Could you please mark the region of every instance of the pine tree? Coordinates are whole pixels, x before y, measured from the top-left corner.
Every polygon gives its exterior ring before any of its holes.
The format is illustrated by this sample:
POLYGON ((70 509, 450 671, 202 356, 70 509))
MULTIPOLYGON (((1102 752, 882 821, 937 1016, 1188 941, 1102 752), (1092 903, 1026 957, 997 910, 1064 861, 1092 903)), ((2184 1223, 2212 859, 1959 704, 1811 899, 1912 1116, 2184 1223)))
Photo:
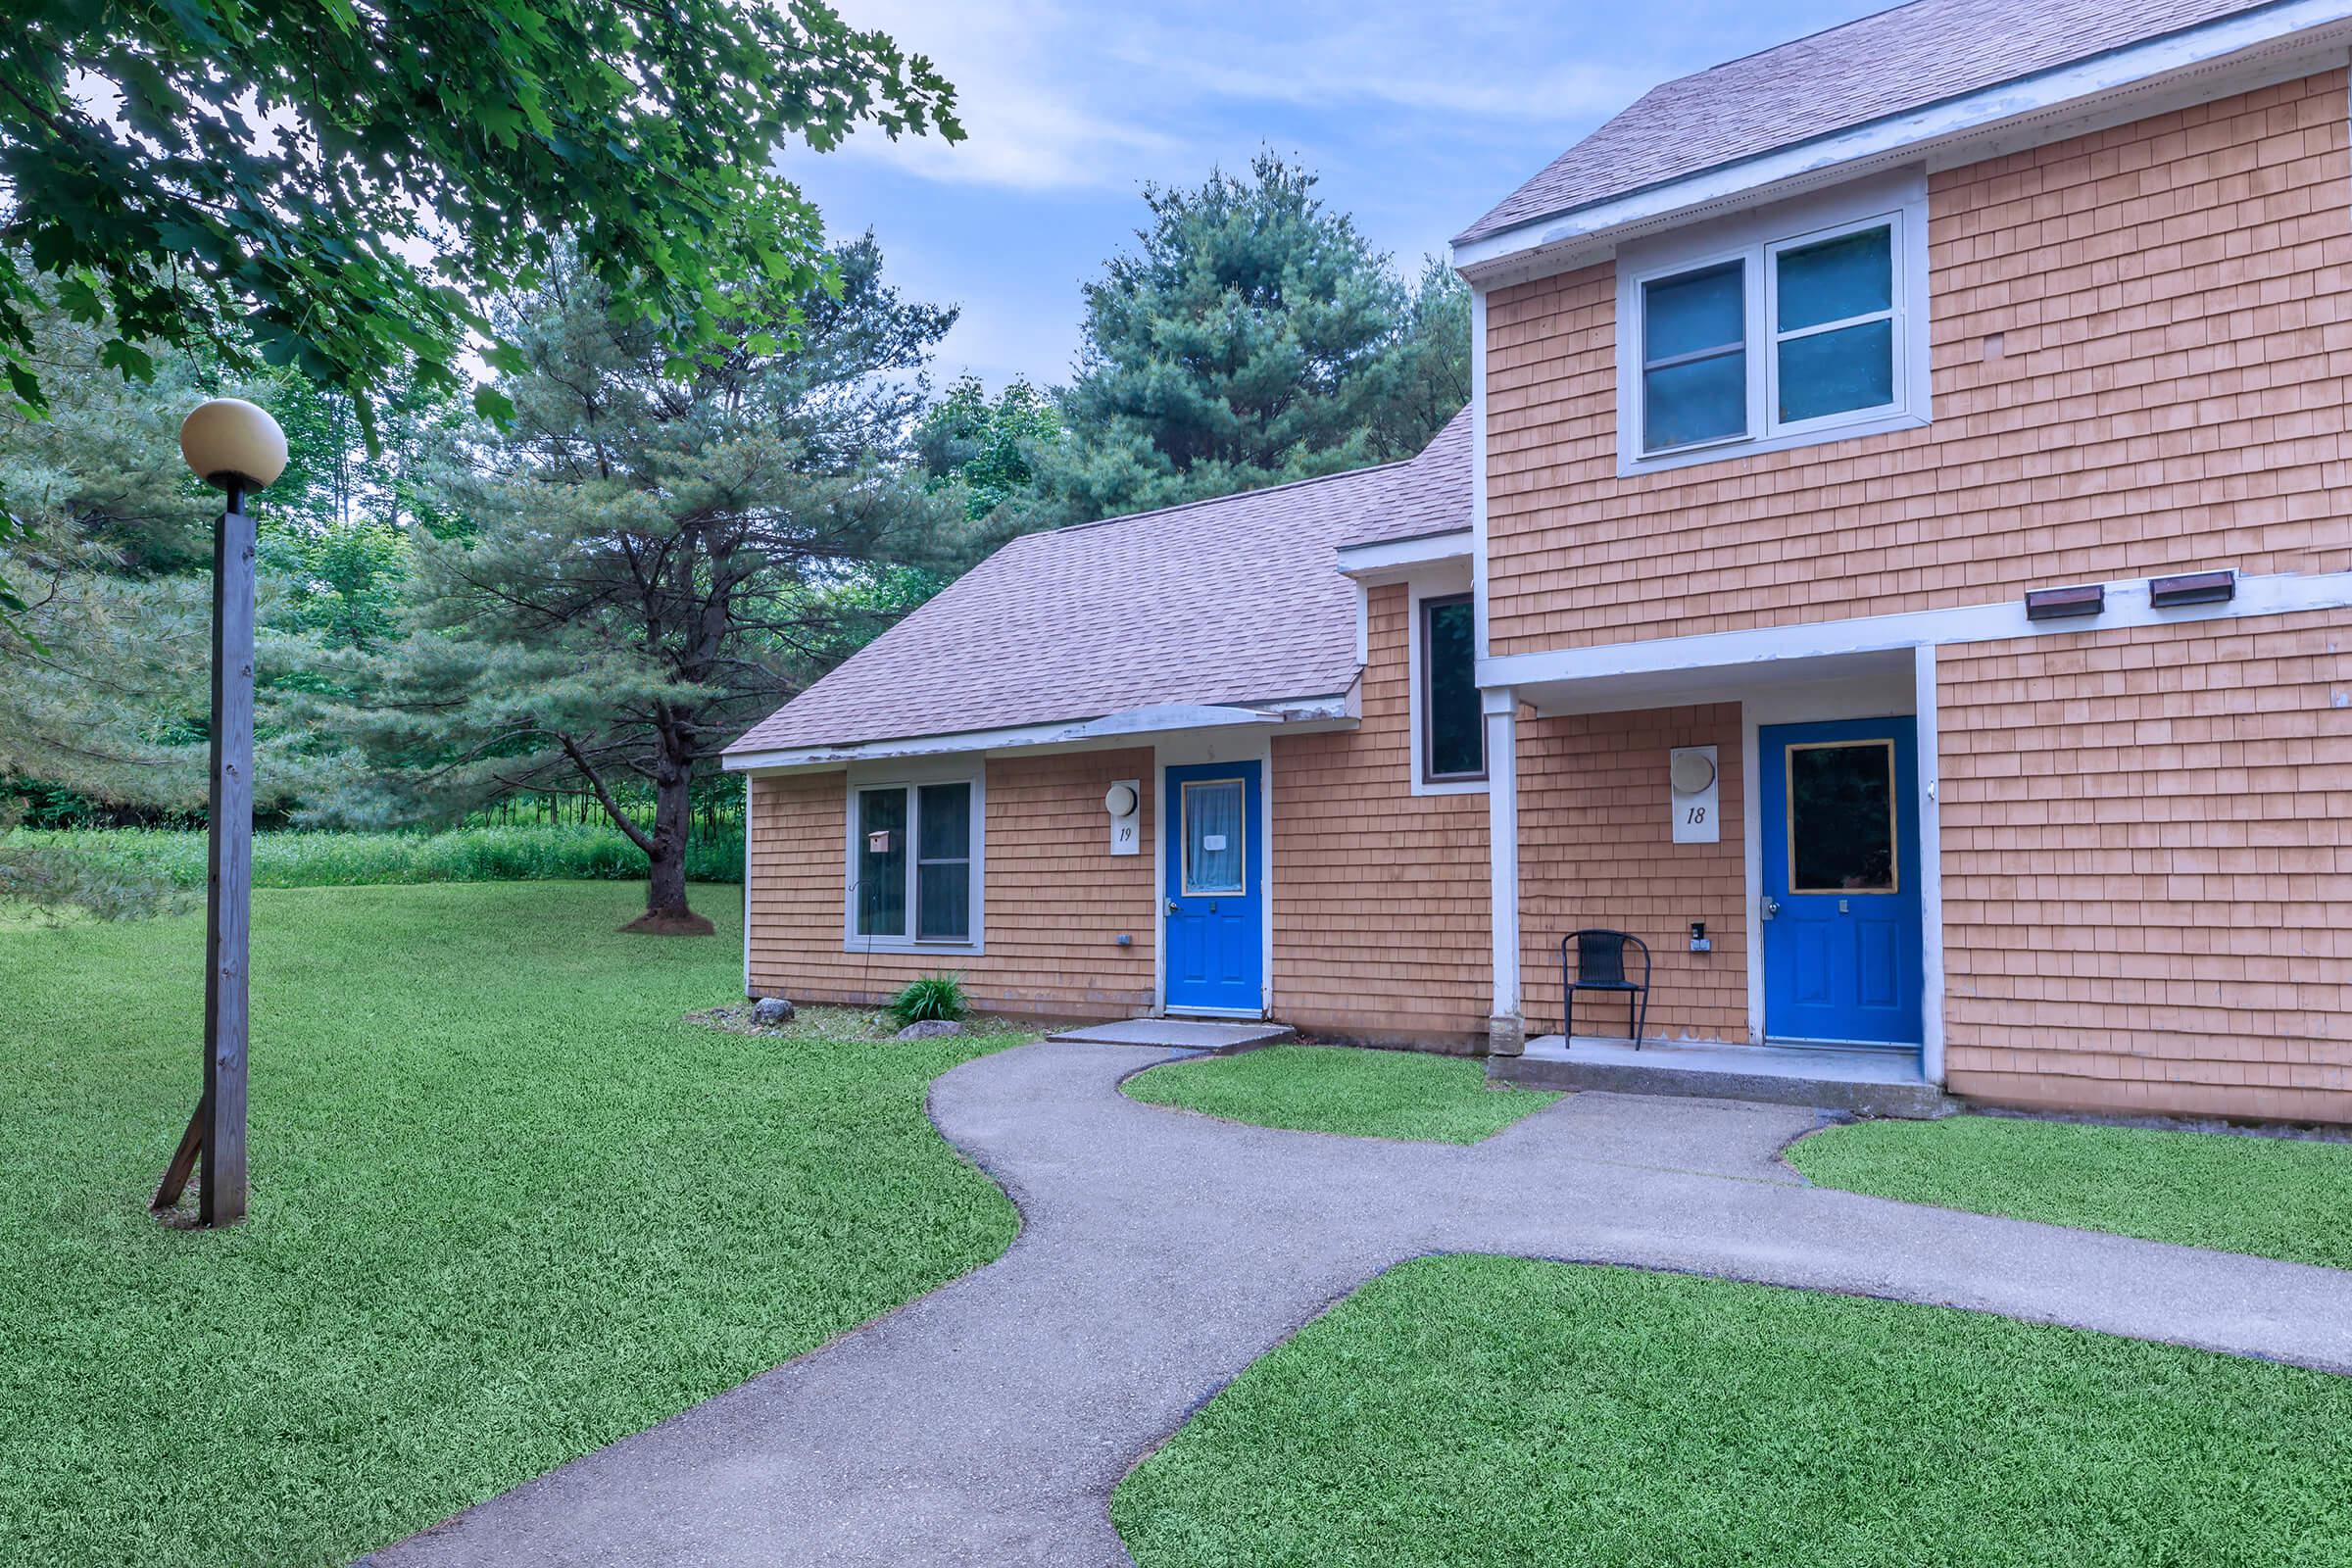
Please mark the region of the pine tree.
POLYGON ((925 395, 919 373, 955 313, 905 301, 883 281, 871 236, 835 250, 838 288, 798 299, 797 341, 784 338, 776 309, 741 297, 728 342, 680 376, 659 323, 630 318, 597 278, 568 267, 504 308, 502 327, 525 368, 500 384, 516 411, 511 428, 482 430, 438 486, 438 503, 465 521, 448 539, 417 533, 409 598, 413 634, 380 655, 346 658, 338 675, 360 694, 325 719, 362 736, 400 810, 466 808, 493 793, 575 781, 649 858, 647 909, 638 930, 710 931, 688 906, 684 868, 692 788, 727 741, 792 693, 864 611, 839 588, 875 564, 949 560, 966 526, 953 499, 927 494, 906 446, 925 395))
MULTIPOLYGON (((1420 301, 1442 308, 1444 290, 1409 292, 1347 216, 1329 211, 1315 194, 1316 175, 1262 153, 1246 178, 1216 171, 1198 188, 1146 187, 1152 221, 1137 233, 1140 249, 1111 259, 1102 279, 1087 286, 1080 372, 1060 400, 1068 438, 1039 451, 1039 520, 1069 521, 1155 507, 1345 469, 1416 450, 1451 413, 1416 408, 1405 390, 1418 374, 1420 301)), ((1456 331, 1438 307, 1426 316, 1432 330, 1456 331)), ((1458 325, 1466 370, 1467 315, 1458 325)))
MULTIPOLYGON (((45 416, 0 405, 0 508, 23 523, 23 533, 0 546, 0 574, 19 586, 26 608, 0 625, 0 779, 18 787, 69 792, 96 807, 133 815, 200 814, 205 796, 211 600, 211 523, 220 502, 188 472, 177 448, 177 421, 198 400, 224 391, 268 402, 269 385, 220 380, 215 367, 156 345, 154 380, 129 384, 102 363, 104 332, 52 310, 34 320, 34 338, 51 391, 45 416)), ((257 804, 265 813, 286 805, 309 767, 266 722, 258 744, 257 804)), ((262 702, 267 710, 276 646, 266 637, 262 702)), ((279 583, 264 584, 265 620, 284 604, 279 583)), ((267 519, 277 497, 266 494, 255 508, 267 519)))

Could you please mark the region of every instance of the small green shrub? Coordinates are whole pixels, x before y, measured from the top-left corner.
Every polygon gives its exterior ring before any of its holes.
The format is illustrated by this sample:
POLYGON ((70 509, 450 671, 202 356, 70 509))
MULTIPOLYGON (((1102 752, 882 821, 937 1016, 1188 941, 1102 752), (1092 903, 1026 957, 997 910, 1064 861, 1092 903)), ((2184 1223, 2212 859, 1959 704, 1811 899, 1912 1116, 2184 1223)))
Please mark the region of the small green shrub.
POLYGON ((961 1020, 968 1011, 968 1004, 962 989, 959 974, 943 973, 920 977, 906 985, 888 1003, 888 1010, 904 1025, 932 1020, 961 1020))

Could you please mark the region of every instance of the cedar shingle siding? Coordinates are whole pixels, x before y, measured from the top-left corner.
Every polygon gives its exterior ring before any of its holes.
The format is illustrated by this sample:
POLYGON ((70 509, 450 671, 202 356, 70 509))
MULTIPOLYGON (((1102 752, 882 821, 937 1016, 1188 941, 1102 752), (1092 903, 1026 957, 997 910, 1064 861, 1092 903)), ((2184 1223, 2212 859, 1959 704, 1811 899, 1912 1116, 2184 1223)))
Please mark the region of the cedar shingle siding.
POLYGON ((1299 1027, 1362 1041, 1431 1041, 1458 1051, 1483 1040, 1492 995, 1487 797, 1483 794, 1412 796, 1407 681, 1407 590, 1401 585, 1371 590, 1361 727, 1355 731, 1277 739, 1273 762, 1274 1014, 1299 1027))
POLYGON ((820 1004, 878 1002, 920 973, 958 971, 976 1004, 994 1011, 1060 1017, 1120 1018, 1150 1009, 1153 989, 1152 752, 1144 749, 988 761, 985 784, 984 954, 846 954, 844 925, 847 779, 843 772, 759 777, 752 780, 750 977, 754 991, 820 1004), (1141 778, 1144 854, 1109 857, 1102 798, 1110 783, 1141 778))
POLYGON ((1497 291, 1490 300, 1490 609, 1495 655, 2000 601, 2034 585, 2146 575, 2226 562, 2248 573, 2352 568, 2352 487, 2342 466, 2346 374, 2352 371, 2352 224, 2347 224, 2346 76, 2337 71, 1930 177, 1933 425, 1619 480, 1616 476, 1613 269, 1606 265, 1497 291))
MULTIPOLYGON (((1651 710, 1522 720, 1519 762, 1524 997, 1530 1033, 1557 1031, 1561 1020, 1558 941, 1582 926, 1625 929, 1648 943, 1655 968, 1646 1027, 1649 1038, 1743 1041, 1748 1039, 1740 708, 1736 703, 1651 710), (1668 760, 1674 747, 1718 747, 1721 843, 1672 844, 1668 760), (1688 924, 1704 920, 1715 951, 1699 955, 1689 952, 1688 924)), ((1578 1034, 1623 1037, 1630 1033, 1623 998, 1580 994, 1578 1034)))
POLYGON ((2128 1112, 2352 1120, 2352 612, 2319 612, 1948 647, 1938 657, 1949 1078, 1955 1091, 2015 1102, 2128 1112))

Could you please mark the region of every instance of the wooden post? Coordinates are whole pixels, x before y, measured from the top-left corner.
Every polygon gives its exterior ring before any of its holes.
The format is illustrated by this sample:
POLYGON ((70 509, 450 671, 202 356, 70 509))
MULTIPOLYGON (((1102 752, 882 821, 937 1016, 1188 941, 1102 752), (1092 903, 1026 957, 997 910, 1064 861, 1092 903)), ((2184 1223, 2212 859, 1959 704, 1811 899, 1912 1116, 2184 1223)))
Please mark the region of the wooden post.
POLYGON ((231 484, 217 527, 214 595, 206 996, 206 1049, 201 1105, 202 1174, 198 1222, 209 1227, 237 1223, 247 1210, 246 1118, 247 1114, 248 979, 251 877, 256 528, 244 506, 243 486, 231 484))

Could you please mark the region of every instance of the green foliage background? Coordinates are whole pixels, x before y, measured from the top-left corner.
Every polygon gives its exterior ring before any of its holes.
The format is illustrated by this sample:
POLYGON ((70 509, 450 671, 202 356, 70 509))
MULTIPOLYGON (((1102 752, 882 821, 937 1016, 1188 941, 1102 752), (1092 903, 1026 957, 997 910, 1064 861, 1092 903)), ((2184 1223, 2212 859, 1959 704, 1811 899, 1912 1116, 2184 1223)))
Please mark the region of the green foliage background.
POLYGON ((648 871, 651 907, 733 852, 692 842, 723 744, 903 618, 1013 533, 1409 456, 1468 398, 1468 294, 1441 264, 1406 277, 1317 195, 1314 174, 1269 154, 1190 187, 1149 187, 1143 226, 1083 292, 1084 353, 1068 386, 929 384, 930 360, 956 313, 899 295, 871 235, 825 242, 815 213, 767 169, 782 139, 827 150, 852 129, 960 135, 940 74, 812 0, 685 0, 665 21, 601 0, 475 0, 366 10, 210 0, 155 11, 30 2, 0 23, 0 191, 13 206, 0 268, 0 896, 128 913, 185 883, 180 850, 37 841, 8 826, 201 827, 206 751, 211 497, 178 462, 176 422, 203 396, 241 395, 271 409, 288 435, 288 470, 262 496, 257 810, 265 825, 407 834, 269 851, 329 878, 612 871, 612 839, 557 841, 532 854, 474 835, 423 852, 413 835, 520 801, 588 800, 648 871), (121 94, 120 123, 67 88, 69 68, 121 94), (243 104, 274 115, 278 139, 225 136, 243 104), (466 335, 487 346, 479 388, 453 368, 466 335), (405 242, 438 246, 430 279, 405 242))

